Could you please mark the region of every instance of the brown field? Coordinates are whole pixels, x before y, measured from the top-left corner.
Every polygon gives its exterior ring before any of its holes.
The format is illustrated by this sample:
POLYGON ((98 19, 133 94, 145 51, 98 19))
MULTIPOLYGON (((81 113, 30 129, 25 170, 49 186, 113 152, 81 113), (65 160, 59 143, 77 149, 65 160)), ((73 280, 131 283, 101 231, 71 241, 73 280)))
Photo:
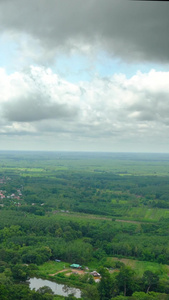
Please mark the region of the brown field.
POLYGON ((64 270, 57 271, 57 272, 53 274, 49 274, 49 276, 55 276, 56 274, 68 271, 70 271, 70 269, 62 269, 64 270))
POLYGON ((70 276, 72 274, 84 275, 86 272, 82 270, 74 269, 70 269, 66 268, 68 269, 64 269, 57 272, 53 274, 49 274, 49 276, 54 276, 60 273, 65 272, 66 277, 67 276, 70 276))

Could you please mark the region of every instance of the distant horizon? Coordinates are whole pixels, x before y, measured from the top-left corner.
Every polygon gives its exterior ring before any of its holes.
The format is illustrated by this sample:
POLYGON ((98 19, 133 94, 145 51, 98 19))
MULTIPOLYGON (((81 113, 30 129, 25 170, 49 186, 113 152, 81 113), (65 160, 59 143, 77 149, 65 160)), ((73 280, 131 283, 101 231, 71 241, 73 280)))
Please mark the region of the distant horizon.
POLYGON ((33 152, 38 153, 36 152, 45 153, 63 153, 61 152, 66 153, 95 153, 100 154, 98 153, 105 154, 103 153, 112 154, 169 154, 169 152, 141 152, 129 151, 125 152, 119 151, 102 151, 90 150, 86 151, 80 150, 24 150, 19 149, 11 150, 12 149, 6 150, 0 149, 0 152, 33 152))

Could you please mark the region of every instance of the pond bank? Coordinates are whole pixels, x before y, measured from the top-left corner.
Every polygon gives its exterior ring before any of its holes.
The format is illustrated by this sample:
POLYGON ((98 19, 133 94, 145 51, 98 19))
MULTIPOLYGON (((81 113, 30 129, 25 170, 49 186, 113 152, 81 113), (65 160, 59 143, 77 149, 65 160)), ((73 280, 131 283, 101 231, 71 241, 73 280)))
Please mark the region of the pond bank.
POLYGON ((66 296, 67 296, 73 293, 76 298, 80 298, 81 297, 81 293, 80 289, 69 287, 63 284, 57 283, 49 280, 45 280, 40 278, 33 277, 35 278, 30 278, 28 282, 31 290, 33 289, 37 290, 42 287, 45 286, 49 286, 47 287, 51 288, 55 295, 66 296))

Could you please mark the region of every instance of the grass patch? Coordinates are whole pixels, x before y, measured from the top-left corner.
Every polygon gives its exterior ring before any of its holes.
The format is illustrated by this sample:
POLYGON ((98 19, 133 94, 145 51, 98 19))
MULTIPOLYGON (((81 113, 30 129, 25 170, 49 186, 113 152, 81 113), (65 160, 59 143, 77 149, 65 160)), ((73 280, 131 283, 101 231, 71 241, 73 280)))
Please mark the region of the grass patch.
POLYGON ((121 217, 122 219, 127 220, 133 220, 144 222, 155 222, 159 221, 162 217, 165 218, 169 217, 169 210, 167 209, 153 208, 149 208, 145 206, 140 206, 142 207, 132 207, 126 211, 125 215, 121 217))
POLYGON ((152 271, 150 272, 156 273, 158 274, 160 278, 164 278, 168 279, 169 270, 169 266, 168 265, 164 265, 153 262, 141 261, 130 259, 125 258, 109 257, 108 259, 107 257, 107 261, 110 265, 112 264, 113 266, 113 262, 119 261, 124 263, 125 265, 130 267, 135 270, 138 276, 141 277, 146 270, 152 271))
POLYGON ((63 270, 65 268, 69 268, 70 264, 69 263, 61 262, 50 261, 46 262, 38 267, 38 270, 37 275, 40 276, 48 276, 48 275, 57 273, 59 271, 63 270))

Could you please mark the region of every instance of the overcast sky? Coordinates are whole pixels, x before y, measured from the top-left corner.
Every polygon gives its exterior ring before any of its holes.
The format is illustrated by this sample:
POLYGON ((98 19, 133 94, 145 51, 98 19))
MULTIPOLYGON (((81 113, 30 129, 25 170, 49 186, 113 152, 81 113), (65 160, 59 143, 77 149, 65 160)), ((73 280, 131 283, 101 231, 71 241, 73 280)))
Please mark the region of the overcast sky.
POLYGON ((0 150, 34 150, 101 151, 124 152, 169 152, 169 2, 157 1, 100 0, 0 0, 0 150))

